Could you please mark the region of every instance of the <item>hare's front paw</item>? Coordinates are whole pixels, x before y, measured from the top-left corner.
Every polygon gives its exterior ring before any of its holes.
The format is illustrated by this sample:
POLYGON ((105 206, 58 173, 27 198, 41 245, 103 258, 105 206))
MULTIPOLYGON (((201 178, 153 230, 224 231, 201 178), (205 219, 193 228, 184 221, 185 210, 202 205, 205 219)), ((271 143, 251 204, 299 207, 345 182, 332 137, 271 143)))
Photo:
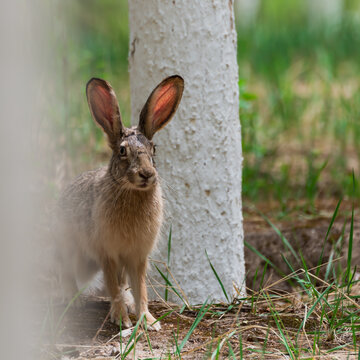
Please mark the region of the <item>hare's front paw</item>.
POLYGON ((161 325, 159 321, 158 321, 153 317, 149 311, 148 310, 145 314, 147 325, 148 330, 152 330, 159 331, 161 329, 161 325))
POLYGON ((122 327, 127 328, 131 327, 132 323, 130 319, 126 310, 126 307, 121 302, 117 301, 116 302, 112 302, 111 306, 110 315, 111 322, 112 322, 117 325, 119 325, 121 319, 122 325, 122 327))

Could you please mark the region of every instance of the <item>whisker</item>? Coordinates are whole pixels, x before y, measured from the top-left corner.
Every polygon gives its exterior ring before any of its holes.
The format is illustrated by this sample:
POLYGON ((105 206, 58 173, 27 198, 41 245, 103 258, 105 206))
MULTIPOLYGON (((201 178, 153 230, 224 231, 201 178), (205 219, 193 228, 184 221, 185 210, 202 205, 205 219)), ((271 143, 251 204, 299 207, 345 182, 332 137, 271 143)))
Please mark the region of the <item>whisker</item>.
POLYGON ((159 180, 162 186, 164 184, 174 195, 179 196, 179 191, 169 184, 169 182, 164 179, 164 178, 159 175, 158 174, 159 180))

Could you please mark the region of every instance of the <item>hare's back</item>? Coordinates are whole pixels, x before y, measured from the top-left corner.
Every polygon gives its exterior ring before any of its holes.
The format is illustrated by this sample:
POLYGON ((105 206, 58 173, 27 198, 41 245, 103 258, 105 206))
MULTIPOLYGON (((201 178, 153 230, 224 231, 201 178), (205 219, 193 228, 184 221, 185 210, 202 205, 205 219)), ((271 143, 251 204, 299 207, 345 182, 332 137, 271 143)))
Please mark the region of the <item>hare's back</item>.
POLYGON ((86 224, 89 226, 92 221, 92 215, 95 202, 99 194, 99 184, 106 174, 106 167, 85 172, 78 176, 71 184, 66 187, 59 198, 58 207, 60 212, 59 216, 64 220, 68 222, 80 225, 86 224))

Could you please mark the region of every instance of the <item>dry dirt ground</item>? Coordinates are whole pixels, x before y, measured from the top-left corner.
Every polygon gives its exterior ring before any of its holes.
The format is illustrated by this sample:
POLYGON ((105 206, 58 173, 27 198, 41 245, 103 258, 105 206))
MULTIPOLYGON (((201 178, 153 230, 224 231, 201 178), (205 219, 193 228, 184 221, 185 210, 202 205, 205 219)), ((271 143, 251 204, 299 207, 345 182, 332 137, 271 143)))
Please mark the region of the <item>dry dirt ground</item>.
MULTIPOLYGON (((181 352, 181 359, 210 359, 222 339, 227 336, 237 359, 240 359, 239 333, 241 336, 243 359, 286 359, 291 357, 284 355, 286 349, 268 327, 276 327, 266 303, 261 303, 256 306, 258 311, 253 312, 250 304, 241 306, 240 313, 238 307, 220 317, 213 314, 226 310, 227 306, 216 306, 202 320, 192 334, 181 352), (235 336, 229 336, 235 329, 239 329, 235 336), (265 353, 261 354, 266 347, 265 353)), ((125 333, 120 341, 119 327, 106 320, 110 303, 99 298, 90 298, 81 310, 71 309, 65 318, 56 344, 43 346, 42 358, 67 359, 106 359, 121 358, 120 351, 125 350, 129 335, 125 333)), ((139 330, 138 334, 142 333, 141 338, 137 341, 135 351, 131 352, 126 358, 147 359, 168 359, 168 354, 176 352, 175 337, 179 339, 179 345, 186 335, 197 316, 197 312, 188 310, 181 314, 176 310, 162 321, 162 329, 158 332, 149 331, 147 334, 139 330)), ((341 339, 327 339, 322 344, 321 355, 313 356, 308 353, 304 359, 355 359, 357 355, 348 348, 341 351, 325 354, 327 350, 351 341, 351 333, 343 335, 341 339)), ((281 311, 281 320, 289 331, 296 331, 301 321, 301 306, 294 303, 284 301, 276 305, 281 311)), ((162 304, 153 302, 150 306, 150 310, 158 317, 169 312, 169 307, 162 304)), ((314 316, 308 319, 306 326, 306 331, 313 331, 318 325, 318 319, 314 316)), ((227 358, 229 354, 228 346, 226 342, 220 352, 220 358, 227 358)), ((304 335, 300 335, 299 341, 305 348, 310 345, 304 335)), ((174 355, 171 359, 180 359, 174 355)))
MULTIPOLYGON (((274 301, 272 310, 267 301, 257 299, 256 303, 237 301, 230 310, 227 305, 214 305, 210 307, 187 341, 181 352, 181 357, 173 355, 170 359, 208 359, 215 353, 218 346, 222 346, 219 356, 214 358, 227 358, 233 350, 235 358, 254 359, 289 359, 278 333, 271 312, 275 309, 280 314, 279 318, 287 330, 296 332, 304 316, 307 307, 295 288, 285 281, 276 282, 283 277, 269 267, 264 276, 263 287, 276 283, 268 290, 285 296, 274 301)), ((108 299, 97 297, 88 297, 84 306, 77 309, 70 306, 61 322, 60 318, 65 306, 55 305, 48 308, 45 322, 43 322, 44 344, 41 348, 41 359, 99 359, 120 358, 130 337, 126 331, 120 337, 119 326, 113 324, 108 320, 109 304, 108 299)), ((136 344, 135 351, 130 353, 126 358, 153 359, 168 359, 170 354, 174 354, 199 314, 199 308, 191 310, 187 309, 181 312, 178 306, 161 302, 151 302, 150 311, 158 318, 167 314, 161 321, 162 329, 158 332, 145 332, 139 329, 138 335, 142 334, 136 344)), ((271 219, 279 228, 296 251, 301 251, 309 268, 316 266, 321 252, 322 246, 336 203, 332 202, 321 206, 326 209, 313 216, 298 213, 282 220, 271 219)), ((295 267, 296 263, 276 233, 256 210, 245 207, 245 240, 286 274, 291 273, 282 258, 281 252, 295 267)), ((320 341, 322 349, 314 349, 315 355, 305 352, 295 358, 312 359, 358 359, 357 355, 347 346, 329 354, 325 350, 352 343, 352 334, 348 332, 337 336, 326 336, 320 341)), ((339 217, 335 222, 325 248, 324 262, 328 261, 331 251, 342 257, 338 263, 346 264, 349 221, 345 228, 344 243, 336 250, 335 245, 342 232, 344 221, 351 207, 350 203, 342 205, 339 217)), ((266 262, 246 248, 247 283, 250 294, 259 288, 261 275, 254 283, 256 269, 262 270, 266 262)), ((360 223, 356 220, 354 230, 353 265, 360 268, 360 247, 359 243, 360 223)), ((310 333, 324 325, 315 310, 306 323, 305 330, 310 333)), ((298 337, 302 348, 311 350, 314 345, 305 332, 298 337)), ((358 286, 355 290, 360 295, 360 290, 358 286)), ((356 340, 360 345, 360 334, 356 340)))
MULTIPOLYGON (((325 200, 317 202, 316 207, 322 210, 313 215, 302 211, 295 211, 282 221, 272 218, 269 220, 278 228, 294 249, 297 254, 302 254, 309 269, 317 266, 323 248, 324 240, 337 204, 335 200, 325 200)), ((288 248, 284 245, 279 236, 264 218, 255 208, 245 206, 245 217, 244 226, 245 240, 260 253, 287 275, 290 271, 283 259, 282 254, 296 270, 301 266, 292 255, 288 248)), ((324 250, 323 263, 329 261, 330 255, 333 251, 333 258, 337 259, 342 268, 346 268, 352 203, 344 201, 339 208, 338 215, 330 231, 324 250), (343 241, 338 243, 339 238, 343 232, 344 222, 345 226, 343 241)), ((253 281, 256 269, 261 272, 266 262, 248 248, 245 248, 245 254, 247 277, 247 286, 257 291, 261 280, 259 275, 257 281, 253 281)), ((360 221, 355 208, 352 260, 352 266, 360 267, 360 221)), ((283 277, 272 268, 268 267, 264 279, 264 284, 271 284, 283 277)), ((291 283, 283 282, 277 286, 291 292, 291 283)), ((274 209, 260 205, 261 211, 271 214, 275 213, 274 209)), ((320 271, 320 276, 324 275, 325 267, 320 271)))

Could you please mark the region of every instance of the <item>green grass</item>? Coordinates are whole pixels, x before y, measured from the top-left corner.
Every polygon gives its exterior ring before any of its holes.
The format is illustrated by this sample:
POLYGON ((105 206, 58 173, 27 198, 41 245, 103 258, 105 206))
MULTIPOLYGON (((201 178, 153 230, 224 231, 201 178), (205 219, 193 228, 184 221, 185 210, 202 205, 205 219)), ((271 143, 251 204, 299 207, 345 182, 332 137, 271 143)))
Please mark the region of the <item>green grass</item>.
MULTIPOLYGON (((238 32, 238 53, 240 81, 240 108, 243 139, 243 149, 245 161, 243 172, 243 190, 245 199, 260 201, 276 199, 285 213, 291 200, 308 199, 308 210, 314 210, 314 204, 317 197, 336 196, 348 196, 352 193, 351 175, 354 164, 358 167, 360 159, 359 144, 360 99, 359 92, 360 65, 359 60, 360 38, 359 23, 352 18, 350 12, 339 25, 313 28, 307 25, 299 8, 296 14, 298 18, 294 19, 290 13, 281 16, 269 15, 270 9, 263 10, 262 16, 254 26, 238 32)), ((360 194, 357 189, 356 197, 360 194)))

